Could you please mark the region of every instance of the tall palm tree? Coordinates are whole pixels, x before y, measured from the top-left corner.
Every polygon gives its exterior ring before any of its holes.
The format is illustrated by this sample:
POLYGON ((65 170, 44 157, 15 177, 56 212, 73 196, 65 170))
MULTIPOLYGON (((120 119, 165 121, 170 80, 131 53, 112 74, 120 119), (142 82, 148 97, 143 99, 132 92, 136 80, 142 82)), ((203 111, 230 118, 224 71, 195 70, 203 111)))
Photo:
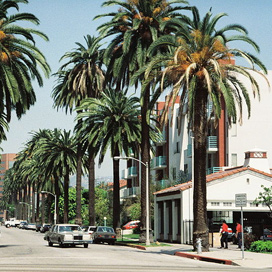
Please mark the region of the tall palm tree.
POLYGON ((39 70, 41 69, 46 77, 49 77, 50 69, 43 54, 35 45, 35 41, 34 36, 38 36, 47 41, 48 39, 46 35, 37 30, 20 26, 16 24, 25 21, 38 25, 40 21, 33 14, 27 13, 17 13, 10 15, 8 14, 10 9, 14 8, 19 11, 18 3, 23 3, 27 4, 28 0, 3 0, 0 4, 0 82, 0 95, 1 99, 0 108, 0 114, 8 122, 10 122, 11 116, 11 111, 15 109, 18 119, 34 104, 36 99, 34 90, 32 86, 32 80, 36 79, 40 87, 43 85, 43 80, 39 70))
MULTIPOLYGON (((81 43, 76 43, 79 47, 73 51, 65 53, 61 59, 61 60, 68 59, 66 63, 60 67, 59 71, 55 74, 58 78, 58 83, 55 87, 52 93, 52 96, 54 100, 54 105, 57 109, 61 107, 64 108, 71 113, 74 108, 80 105, 81 100, 88 97, 98 97, 104 86, 104 73, 101 67, 102 65, 102 56, 103 52, 100 48, 100 39, 88 35, 84 38, 88 47, 84 47, 81 43)), ((79 142, 77 150, 77 170, 76 181, 77 195, 76 199, 77 204, 76 209, 76 222, 81 224, 82 220, 81 215, 81 192, 82 160, 83 152, 81 144, 79 142)), ((94 171, 94 156, 93 152, 90 152, 89 157, 90 158, 89 169, 94 171)), ((94 177, 93 172, 89 174, 89 188, 94 188, 94 177)), ((94 199, 94 190, 89 190, 92 192, 91 198, 94 199)))
POLYGON ((69 182, 71 174, 75 174, 77 162, 76 149, 77 144, 75 140, 75 137, 71 136, 71 132, 65 130, 63 131, 55 129, 52 133, 52 137, 50 139, 44 138, 39 141, 39 146, 34 153, 39 157, 40 162, 42 161, 45 168, 46 176, 50 177, 51 175, 55 176, 55 173, 63 181, 64 197, 64 217, 63 219, 64 223, 68 223, 69 196, 69 182))
POLYGON ((245 101, 248 109, 248 113, 250 117, 250 101, 247 87, 240 78, 248 79, 251 83, 253 93, 259 95, 259 86, 252 73, 256 72, 264 77, 262 73, 256 70, 256 65, 266 73, 266 69, 259 59, 253 55, 239 49, 229 47, 232 41, 242 41, 250 45, 259 53, 259 48, 255 42, 249 38, 246 30, 243 26, 235 24, 228 25, 216 31, 216 26, 219 20, 227 14, 223 13, 214 16, 209 12, 201 19, 197 8, 193 7, 193 19, 184 16, 182 20, 173 20, 166 23, 180 31, 173 35, 164 36, 153 43, 150 48, 150 56, 159 48, 169 46, 168 52, 153 58, 146 70, 146 77, 153 77, 152 70, 162 66, 164 69, 160 76, 156 75, 162 85, 158 92, 163 91, 165 87, 172 83, 172 90, 169 94, 161 121, 166 121, 171 103, 180 94, 180 108, 184 109, 187 104, 189 125, 194 134, 194 203, 193 207, 194 219, 194 230, 193 234, 194 246, 196 250, 196 239, 201 237, 204 250, 209 250, 206 199, 206 166, 207 130, 208 126, 207 117, 207 106, 208 100, 212 102, 214 115, 216 119, 220 118, 221 109, 224 104, 229 119, 236 123, 237 115, 237 108, 242 114, 242 101, 245 101), (245 58, 252 66, 246 67, 235 63, 232 59, 245 58), (232 35, 228 36, 229 31, 232 35))
MULTIPOLYGON (((113 17, 110 21, 98 27, 99 32, 106 37, 112 36, 113 38, 106 50, 104 55, 106 63, 108 67, 107 74, 107 80, 116 85, 116 89, 122 89, 130 84, 130 79, 133 74, 150 60, 147 54, 147 51, 152 42, 165 33, 160 30, 160 23, 174 17, 180 17, 179 11, 185 8, 179 4, 187 4, 187 1, 179 0, 174 0, 170 1, 164 0, 154 0, 150 1, 142 0, 129 0, 125 1, 112 0, 103 2, 102 6, 116 5, 120 7, 119 11, 94 17, 97 18, 108 16, 113 17)), ((150 139, 149 124, 150 113, 153 106, 150 102, 150 84, 142 88, 141 99, 141 131, 142 136, 141 149, 141 160, 145 163, 150 161, 150 139)), ((141 171, 141 220, 144 227, 146 223, 146 212, 147 208, 146 197, 146 171, 142 166, 141 171)), ((134 84, 137 89, 139 83, 143 84, 143 78, 141 75, 134 84)))
MULTIPOLYGON (((100 147, 100 152, 99 163, 102 164, 106 151, 110 148, 112 158, 118 156, 124 152, 128 157, 130 149, 137 152, 138 150, 141 137, 139 115, 140 114, 139 99, 135 97, 127 97, 125 93, 109 89, 105 89, 100 99, 89 98, 84 100, 78 110, 83 111, 76 117, 82 121, 76 128, 77 132, 83 139, 88 141, 90 145, 100 147)), ((113 227, 116 228, 120 227, 120 197, 119 174, 119 160, 113 160, 114 193, 113 202, 113 227)))

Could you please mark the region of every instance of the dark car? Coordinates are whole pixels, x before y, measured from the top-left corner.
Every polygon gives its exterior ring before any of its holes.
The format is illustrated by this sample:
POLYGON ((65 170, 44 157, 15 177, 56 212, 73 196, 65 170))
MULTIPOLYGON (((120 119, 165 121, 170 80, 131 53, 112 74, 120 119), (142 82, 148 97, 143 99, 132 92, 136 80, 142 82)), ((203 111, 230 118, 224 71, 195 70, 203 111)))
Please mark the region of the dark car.
POLYGON ((36 232, 39 232, 42 225, 40 223, 36 223, 36 232))
POLYGON ((268 241, 272 241, 272 231, 270 229, 266 228, 263 230, 263 236, 260 237, 261 240, 268 241))
POLYGON ((51 226, 51 224, 43 224, 40 229, 41 234, 42 233, 45 233, 47 230, 48 232, 51 226))
POLYGON ((98 226, 92 235, 93 237, 93 243, 103 243, 105 242, 109 244, 114 245, 116 241, 116 234, 113 228, 112 227, 102 226, 98 226))

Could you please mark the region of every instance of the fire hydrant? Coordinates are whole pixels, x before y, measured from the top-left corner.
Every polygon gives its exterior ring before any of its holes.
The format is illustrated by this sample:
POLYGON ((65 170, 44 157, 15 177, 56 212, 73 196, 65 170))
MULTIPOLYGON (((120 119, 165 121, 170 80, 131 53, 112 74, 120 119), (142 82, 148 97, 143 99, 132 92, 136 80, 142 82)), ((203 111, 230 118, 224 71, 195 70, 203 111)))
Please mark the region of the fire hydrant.
POLYGON ((197 238, 196 241, 197 254, 201 254, 202 252, 202 247, 201 243, 202 239, 201 238, 197 238))

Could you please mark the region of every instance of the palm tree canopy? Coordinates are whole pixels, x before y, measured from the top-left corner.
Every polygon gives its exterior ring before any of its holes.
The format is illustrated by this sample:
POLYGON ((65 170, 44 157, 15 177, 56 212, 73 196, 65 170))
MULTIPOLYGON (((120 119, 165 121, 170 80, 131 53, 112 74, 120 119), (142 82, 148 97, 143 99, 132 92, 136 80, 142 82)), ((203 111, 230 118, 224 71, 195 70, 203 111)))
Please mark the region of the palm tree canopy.
POLYGON ((49 40, 46 35, 39 31, 34 29, 22 27, 16 24, 19 22, 26 21, 38 25, 40 21, 33 14, 27 13, 18 13, 11 15, 8 14, 10 8, 15 8, 19 10, 18 3, 28 3, 28 0, 5 0, 0 2, 0 71, 1 75, 0 82, 0 97, 2 97, 2 102, 0 108, 0 113, 4 112, 6 115, 6 121, 10 121, 11 110, 15 109, 18 118, 19 118, 34 104, 36 99, 31 80, 36 79, 40 87, 43 85, 43 80, 39 69, 41 69, 46 77, 49 77, 50 72, 50 68, 46 61, 45 57, 35 45, 35 41, 34 36, 38 36, 47 41, 49 40))
MULTIPOLYGON (((153 76, 152 70, 158 67, 165 67, 159 78, 161 85, 159 92, 163 91, 166 86, 172 84, 172 90, 166 103, 168 108, 171 101, 175 101, 176 96, 181 93, 181 110, 186 103, 188 106, 188 112, 192 127, 194 126, 195 97, 198 96, 197 90, 201 92, 207 91, 207 97, 212 101, 215 118, 220 118, 221 106, 221 97, 225 101, 227 112, 232 121, 236 122, 237 114, 236 109, 238 104, 240 112, 240 122, 242 119, 242 101, 245 100, 248 110, 248 114, 250 117, 250 102, 248 90, 238 75, 248 79, 251 82, 253 93, 259 95, 260 89, 258 83, 254 78, 251 71, 264 75, 256 69, 256 66, 262 69, 264 73, 267 73, 266 68, 259 59, 250 53, 229 46, 232 41, 242 41, 250 45, 259 53, 259 48, 255 42, 249 38, 245 28, 236 24, 229 25, 219 30, 215 29, 217 21, 227 15, 223 13, 212 17, 211 11, 207 13, 201 21, 198 10, 194 6, 193 11, 193 20, 185 16, 180 19, 169 20, 165 25, 169 24, 177 30, 176 35, 167 35, 160 38, 151 45, 149 51, 150 56, 162 46, 168 46, 168 52, 154 57, 148 66, 145 73, 146 78, 153 76), (244 59, 250 64, 250 68, 235 63, 233 59, 238 59, 240 58, 244 59), (231 31, 232 35, 226 36, 231 31)), ((162 120, 166 121, 168 117, 167 110, 165 110, 162 120)))
POLYGON ((121 89, 129 85, 131 73, 135 72, 146 63, 147 59, 146 53, 149 45, 161 35, 160 26, 161 22, 168 20, 175 16, 179 16, 178 11, 185 8, 179 4, 187 4, 187 1, 179 0, 165 1, 167 0, 154 0, 150 1, 142 0, 135 0, 117 1, 105 1, 102 6, 118 5, 121 8, 116 12, 95 16, 95 19, 107 16, 112 17, 110 21, 99 26, 98 29, 103 37, 113 36, 113 38, 106 50, 104 57, 105 61, 108 66, 107 79, 113 83, 117 83, 117 87, 121 89), (177 4, 176 7, 172 5, 177 4))
POLYGON ((96 99, 90 98, 83 100, 83 101, 78 109, 82 111, 77 118, 83 121, 78 123, 76 127, 77 132, 83 140, 87 139, 90 144, 94 147, 98 145, 100 146, 100 154, 99 163, 103 163, 104 156, 108 148, 110 147, 112 158, 117 151, 121 154, 123 150, 128 156, 130 147, 133 150, 138 150, 141 137, 139 115, 140 115, 139 108, 139 99, 135 97, 126 97, 125 93, 109 89, 105 89, 102 95, 101 99, 96 99), (115 151, 117 145, 118 150, 115 151))
POLYGON ((101 39, 88 35, 84 38, 87 45, 86 47, 79 43, 76 43, 78 47, 74 51, 65 53, 60 60, 69 59, 66 63, 61 66, 57 73, 53 74, 58 77, 57 79, 57 84, 54 88, 52 94, 54 101, 54 106, 58 108, 62 107, 71 113, 74 108, 79 105, 81 100, 88 97, 97 97, 104 87, 104 73, 101 67, 103 63, 102 60, 103 50, 100 50, 100 43, 101 39))

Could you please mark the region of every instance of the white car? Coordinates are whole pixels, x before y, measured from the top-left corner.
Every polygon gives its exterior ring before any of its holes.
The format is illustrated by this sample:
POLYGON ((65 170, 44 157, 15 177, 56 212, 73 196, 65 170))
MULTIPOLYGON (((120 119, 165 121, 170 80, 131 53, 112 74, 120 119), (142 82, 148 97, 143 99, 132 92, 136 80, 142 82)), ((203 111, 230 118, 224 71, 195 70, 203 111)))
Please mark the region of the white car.
POLYGON ((48 241, 48 246, 53 246, 53 244, 58 244, 61 248, 65 245, 72 246, 78 245, 82 245, 85 247, 83 248, 88 248, 88 244, 92 242, 91 235, 83 231, 79 225, 73 224, 57 224, 52 226, 48 232, 47 231, 44 237, 44 240, 48 241))

